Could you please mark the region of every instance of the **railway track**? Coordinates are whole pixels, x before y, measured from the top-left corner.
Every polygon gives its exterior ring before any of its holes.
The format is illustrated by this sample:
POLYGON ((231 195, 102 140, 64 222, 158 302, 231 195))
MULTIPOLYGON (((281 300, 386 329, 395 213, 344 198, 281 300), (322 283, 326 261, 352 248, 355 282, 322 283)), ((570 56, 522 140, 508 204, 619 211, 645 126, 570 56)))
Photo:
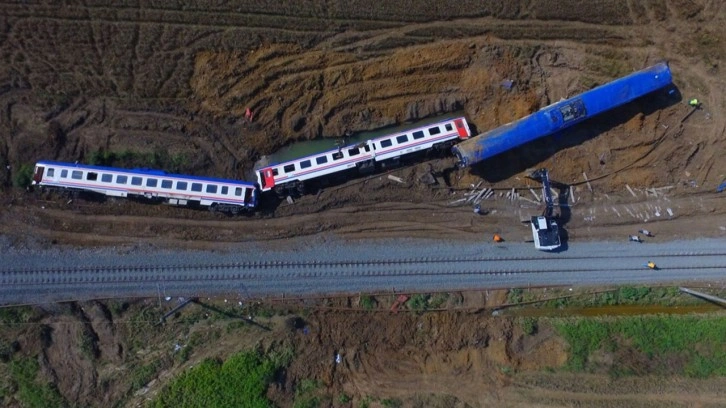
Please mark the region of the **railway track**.
MULTIPOLYGON (((581 273, 603 271, 602 267, 597 266, 597 260, 609 261, 614 256, 553 256, 549 257, 533 256, 496 256, 492 257, 433 257, 363 261, 353 260, 329 262, 305 261, 260 261, 194 265, 88 266, 49 268, 24 268, 9 270, 0 270, 0 285, 15 286, 121 283, 216 281, 280 279, 352 278, 407 276, 412 277, 477 275, 485 276, 533 274, 549 272, 568 273, 581 273), (510 263, 511 267, 496 266, 502 262, 510 263), (556 266, 551 269, 548 264, 556 262, 556 266)), ((659 270, 680 269, 711 269, 726 268, 726 253, 686 251, 682 252, 653 254, 649 260, 707 257, 713 258, 713 265, 699 266, 680 265, 676 267, 664 267, 659 270)), ((638 271, 642 269, 642 255, 621 254, 617 258, 634 260, 632 267, 609 268, 610 272, 638 271)))

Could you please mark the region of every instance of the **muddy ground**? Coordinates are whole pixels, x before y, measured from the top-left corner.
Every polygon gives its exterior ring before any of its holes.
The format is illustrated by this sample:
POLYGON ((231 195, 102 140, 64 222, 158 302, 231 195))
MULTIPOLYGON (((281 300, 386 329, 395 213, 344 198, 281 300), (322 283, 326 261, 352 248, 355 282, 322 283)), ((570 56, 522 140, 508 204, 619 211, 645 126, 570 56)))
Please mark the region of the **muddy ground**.
MULTIPOLYGON (((715 0, 579 1, 561 0, 553 2, 506 1, 400 4, 373 2, 249 2, 237 4, 210 2, 111 5, 72 2, 61 7, 32 2, 0 4, 0 152, 2 200, 0 231, 16 246, 149 244, 162 247, 218 248, 229 242, 257 240, 285 246, 285 238, 327 232, 350 238, 439 236, 443 239, 488 239, 496 232, 518 242, 529 235, 519 219, 542 210, 538 204, 505 199, 509 187, 538 187, 523 177, 527 168, 547 166, 553 179, 572 186, 576 198, 563 216, 569 240, 620 239, 644 226, 657 233, 656 239, 726 235, 725 200, 713 191, 726 177, 726 96, 723 69, 726 14, 722 3, 715 0), (617 77, 663 60, 669 61, 681 100, 656 96, 630 104, 560 135, 510 152, 470 170, 455 170, 453 158, 430 158, 393 171, 404 183, 379 175, 325 188, 319 195, 304 196, 292 205, 266 200, 264 210, 250 216, 233 218, 203 212, 124 201, 91 202, 23 192, 10 187, 26 167, 41 159, 159 168, 182 173, 246 179, 255 160, 291 142, 389 126, 452 111, 463 111, 479 133, 617 77), (481 181, 503 194, 485 202, 489 215, 474 217, 470 207, 449 205, 481 181), (439 184, 431 188, 419 179, 432 168, 439 184), (696 96, 704 106, 693 113, 685 101, 696 96), (515 82, 511 91, 500 86, 507 79, 515 82), (255 114, 251 122, 243 117, 247 107, 255 114)), ((455 385, 464 378, 477 380, 495 397, 528 395, 491 372, 492 364, 531 364, 535 370, 563 357, 561 344, 529 348, 527 360, 512 354, 517 334, 511 323, 482 321, 476 316, 423 317, 423 324, 445 324, 441 345, 404 353, 383 346, 397 337, 403 350, 416 346, 395 335, 378 337, 377 354, 356 371, 337 377, 337 387, 347 390, 380 390, 392 396, 427 387, 470 404, 491 405, 499 401, 455 385), (501 343, 484 353, 461 344, 460 326, 478 327, 501 343), (385 389, 386 377, 409 385, 385 389), (458 364, 467 364, 465 377, 456 376, 458 364), (360 375, 384 370, 377 379, 360 375)), ((68 399, 95 406, 119 397, 94 376, 63 384, 83 367, 65 355, 76 332, 55 330, 53 346, 45 347, 44 367, 68 399)), ((360 317, 320 313, 313 318, 321 328, 360 324, 360 317)), ((313 362, 331 346, 321 340, 299 364, 311 367, 320 379, 330 374, 313 362)), ((415 325, 383 316, 375 322, 385 331, 415 325)), ((112 350, 117 334, 99 329, 99 340, 112 350)), ((506 400, 512 405, 537 404, 534 398, 506 400)), ((363 336, 344 339, 346 344, 362 343, 363 336)), ((63 328, 63 313, 49 319, 63 328)), ((277 401, 290 401, 282 389, 277 401)), ((568 381, 560 374, 549 382, 568 381)))

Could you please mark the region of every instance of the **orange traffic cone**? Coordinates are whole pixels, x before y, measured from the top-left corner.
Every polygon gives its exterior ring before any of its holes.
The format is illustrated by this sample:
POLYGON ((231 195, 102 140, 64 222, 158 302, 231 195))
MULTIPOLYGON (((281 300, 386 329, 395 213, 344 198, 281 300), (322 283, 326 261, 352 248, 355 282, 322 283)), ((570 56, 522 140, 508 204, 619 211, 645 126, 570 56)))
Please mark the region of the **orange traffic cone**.
POLYGON ((494 242, 500 243, 498 242, 502 242, 505 240, 498 234, 494 234, 493 238, 494 242))

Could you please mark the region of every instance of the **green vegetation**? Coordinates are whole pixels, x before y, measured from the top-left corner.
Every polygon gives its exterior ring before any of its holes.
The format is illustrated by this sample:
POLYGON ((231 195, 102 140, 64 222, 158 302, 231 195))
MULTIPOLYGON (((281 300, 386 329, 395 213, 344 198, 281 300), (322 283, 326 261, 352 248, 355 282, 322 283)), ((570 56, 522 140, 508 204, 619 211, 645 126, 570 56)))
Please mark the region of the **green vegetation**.
POLYGON ((514 289, 510 289, 507 293, 507 299, 506 303, 511 304, 521 303, 523 300, 523 289, 519 288, 512 288, 514 289))
POLYGON ((140 389, 150 382, 156 375, 159 369, 160 365, 158 361, 156 361, 149 364, 136 367, 131 374, 131 388, 133 392, 140 389))
POLYGON ((12 326, 29 322, 33 317, 34 312, 32 308, 27 306, 22 306, 20 307, 10 307, 0 308, 0 324, 5 325, 12 326))
POLYGON ((412 310, 422 312, 428 309, 429 305, 429 300, 431 296, 430 294, 415 294, 411 296, 408 302, 408 307, 412 310))
POLYGON ((442 308, 449 299, 450 295, 447 293, 436 293, 438 294, 434 294, 429 300, 428 303, 428 307, 431 309, 437 309, 442 308))
POLYGON ((508 291, 506 304, 516 304, 533 302, 530 307, 546 309, 553 309, 571 307, 596 307, 620 305, 661 305, 665 306, 680 305, 691 305, 701 303, 697 299, 682 295, 677 287, 646 287, 624 286, 615 289, 598 293, 583 293, 571 292, 566 289, 551 289, 544 291, 539 289, 527 290, 515 288, 508 291))
POLYGON ((518 320, 520 325, 523 331, 526 335, 532 335, 536 333, 538 329, 538 322, 536 318, 532 317, 524 317, 519 319, 518 320))
POLYGON ((399 399, 393 398, 387 398, 389 399, 384 399, 381 401, 381 405, 385 408, 399 408, 403 406, 403 402, 399 399))
POLYGON ((172 155, 167 151, 163 150, 159 150, 152 152, 139 152, 128 150, 116 152, 101 150, 95 150, 87 160, 88 164, 95 165, 125 167, 129 168, 134 167, 146 167, 160 169, 171 172, 182 172, 188 164, 188 160, 186 156, 182 154, 172 155))
POLYGON ((320 396, 315 395, 315 391, 319 389, 321 384, 317 380, 304 379, 296 388, 296 393, 293 408, 314 408, 320 406, 320 396))
MULTIPOLYGON (((640 353, 650 372, 662 374, 684 374, 690 377, 726 376, 726 350, 723 346, 723 340, 726 336, 726 319, 721 317, 667 315, 669 316, 642 316, 603 320, 593 318, 555 321, 554 326, 570 345, 570 356, 567 367, 574 371, 589 371, 599 368, 590 358, 595 351, 602 350, 616 354, 620 348, 631 348, 640 353)), ((644 374, 626 365, 621 367, 616 359, 611 370, 612 374, 644 374)))
POLYGON ((372 310, 375 306, 375 301, 372 296, 366 295, 360 297, 359 304, 363 309, 368 310, 372 310))
POLYGON ((25 188, 31 185, 34 168, 34 166, 30 164, 22 164, 17 170, 13 172, 12 177, 12 183, 14 187, 21 188, 25 188))
POLYGON ((42 381, 38 377, 39 365, 36 358, 21 358, 10 362, 9 366, 11 378, 10 388, 3 391, 9 395, 11 390, 15 390, 17 399, 26 407, 33 408, 60 407, 66 407, 68 404, 53 385, 42 381))
POLYGON ((208 359, 183 373, 166 386, 152 402, 150 407, 199 407, 203 406, 216 407, 268 407, 272 406, 265 396, 267 387, 281 363, 289 358, 289 352, 278 353, 267 357, 255 352, 248 352, 237 353, 223 363, 217 360, 208 359))

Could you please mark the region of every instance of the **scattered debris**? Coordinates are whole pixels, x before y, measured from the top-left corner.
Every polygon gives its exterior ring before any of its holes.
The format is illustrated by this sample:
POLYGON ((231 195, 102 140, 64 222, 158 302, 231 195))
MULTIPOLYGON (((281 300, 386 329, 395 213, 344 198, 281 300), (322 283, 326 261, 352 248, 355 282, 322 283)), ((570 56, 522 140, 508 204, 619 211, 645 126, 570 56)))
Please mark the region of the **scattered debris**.
POLYGON ((294 201, 292 197, 291 196, 287 196, 286 200, 288 204, 294 204, 294 201))
POLYGON ((406 303, 409 298, 407 295, 402 294, 398 296, 391 307, 391 312, 396 313, 398 312, 398 308, 406 303))
POLYGON ((434 185, 438 184, 437 180, 436 179, 432 173, 428 172, 420 176, 419 181, 424 184, 429 185, 434 185))
POLYGON ((627 190, 629 191, 632 196, 637 198, 637 195, 636 194, 631 187, 627 184, 625 185, 627 190))
POLYGON ((395 181, 399 183, 404 183, 404 180, 401 178, 396 176, 390 175, 388 175, 388 179, 395 181))
POLYGON ((667 208, 667 211, 670 217, 673 217, 674 214, 671 208, 667 208))
POLYGON ((654 237, 654 236, 650 231, 643 229, 641 230, 638 231, 638 232, 648 237, 654 237))
POLYGON ((529 190, 531 193, 535 198, 537 202, 541 202, 541 199, 532 188, 529 188, 529 190))
POLYGON ((589 181, 585 172, 581 173, 583 174, 584 180, 585 180, 587 185, 590 192, 594 192, 593 191, 590 181, 589 181))

